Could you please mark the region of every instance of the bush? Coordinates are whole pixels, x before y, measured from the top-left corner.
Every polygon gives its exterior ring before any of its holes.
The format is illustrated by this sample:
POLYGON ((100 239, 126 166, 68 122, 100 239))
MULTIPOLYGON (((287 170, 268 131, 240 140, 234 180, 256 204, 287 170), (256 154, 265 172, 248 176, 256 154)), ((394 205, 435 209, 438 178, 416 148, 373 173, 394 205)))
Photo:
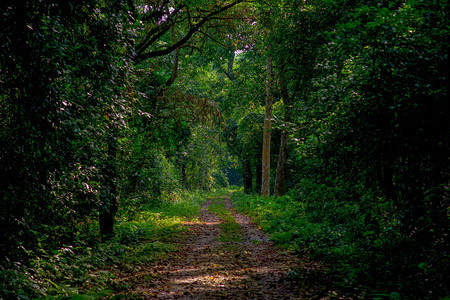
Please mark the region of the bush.
POLYGON ((275 202, 273 197, 262 197, 240 193, 233 194, 233 201, 239 210, 250 214, 262 229, 270 234, 272 240, 282 247, 299 254, 307 254, 314 258, 323 260, 329 264, 331 272, 343 289, 366 287, 370 291, 385 291, 396 292, 400 287, 396 283, 395 273, 398 277, 398 257, 391 257, 391 253, 400 247, 404 242, 400 230, 400 223, 393 204, 371 192, 363 189, 359 186, 352 186, 344 182, 337 182, 332 186, 316 183, 309 179, 299 180, 295 187, 285 197, 278 197, 275 202), (387 278, 382 283, 379 278, 387 278))
POLYGON ((213 172, 214 183, 214 187, 217 188, 225 188, 229 186, 229 183, 226 175, 223 171, 219 170, 214 173, 213 172))

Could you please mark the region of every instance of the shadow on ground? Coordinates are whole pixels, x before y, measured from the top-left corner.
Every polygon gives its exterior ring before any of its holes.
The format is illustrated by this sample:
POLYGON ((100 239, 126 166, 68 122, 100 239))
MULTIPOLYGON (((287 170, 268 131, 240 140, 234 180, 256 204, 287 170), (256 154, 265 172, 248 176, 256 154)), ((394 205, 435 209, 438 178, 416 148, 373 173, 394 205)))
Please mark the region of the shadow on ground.
POLYGON ((248 217, 233 210, 228 197, 221 199, 239 227, 238 238, 230 240, 221 239, 221 225, 223 220, 207 209, 216 199, 209 199, 203 207, 199 221, 184 223, 187 229, 183 235, 176 240, 180 250, 173 254, 169 258, 152 265, 146 266, 138 273, 126 274, 121 278, 121 282, 130 288, 119 293, 116 297, 127 299, 328 299, 324 269, 320 264, 288 254, 273 246, 269 240, 248 217))

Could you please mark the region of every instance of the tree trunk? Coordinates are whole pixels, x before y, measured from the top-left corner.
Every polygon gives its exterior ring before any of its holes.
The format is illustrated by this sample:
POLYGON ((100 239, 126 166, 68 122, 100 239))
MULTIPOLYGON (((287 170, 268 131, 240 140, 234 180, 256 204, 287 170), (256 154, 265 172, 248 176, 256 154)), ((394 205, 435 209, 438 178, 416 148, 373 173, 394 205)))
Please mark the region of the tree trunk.
POLYGON ((102 189, 100 197, 101 199, 99 215, 99 220, 100 232, 102 240, 106 240, 112 237, 113 234, 114 218, 117 211, 117 202, 116 197, 117 193, 116 180, 116 175, 115 162, 117 150, 117 139, 114 126, 108 126, 108 136, 107 140, 108 148, 107 155, 103 164, 103 180, 102 189))
POLYGON ((246 194, 250 194, 252 191, 252 180, 253 182, 251 167, 251 160, 249 159, 245 159, 243 163, 243 175, 244 191, 246 194))
MULTIPOLYGON (((287 145, 289 137, 289 132, 287 132, 287 126, 285 126, 281 136, 279 154, 278 158, 276 175, 274 189, 274 193, 275 197, 284 195, 285 185, 286 167, 286 163, 288 154, 288 150, 287 145)), ((279 76, 280 80, 280 87, 281 93, 283 100, 284 120, 285 124, 291 122, 291 109, 293 98, 289 95, 286 82, 283 76, 279 76)))
POLYGON ((235 79, 235 77, 233 73, 233 67, 235 56, 235 50, 234 47, 231 51, 229 60, 228 61, 228 67, 226 71, 224 71, 225 75, 227 76, 230 81, 234 81, 235 79))
MULTIPOLYGON (((169 79, 166 83, 167 88, 168 87, 172 85, 175 81, 178 75, 179 56, 179 48, 177 48, 176 50, 175 48, 173 59, 173 64, 171 77, 169 79)), ((173 43, 177 40, 176 39, 174 31, 174 27, 171 28, 172 41, 173 43)))
POLYGON ((274 194, 275 198, 279 196, 283 196, 284 195, 285 185, 285 174, 286 166, 285 168, 287 157, 287 144, 289 137, 289 133, 287 132, 283 132, 281 136, 279 154, 278 158, 276 175, 274 189, 274 194))
POLYGON ((174 51, 173 62, 172 73, 170 78, 169 79, 166 83, 167 88, 168 87, 172 85, 175 81, 178 75, 179 56, 179 49, 177 49, 174 51))
POLYGON ((271 138, 272 116, 273 105, 272 82, 272 60, 270 54, 267 58, 267 75, 266 98, 265 116, 264 123, 263 136, 262 159, 262 169, 261 192, 262 197, 270 195, 270 148, 271 138))
POLYGON ((262 175, 262 160, 260 159, 257 164, 256 167, 256 174, 255 187, 254 191, 258 193, 259 192, 261 191, 262 175))

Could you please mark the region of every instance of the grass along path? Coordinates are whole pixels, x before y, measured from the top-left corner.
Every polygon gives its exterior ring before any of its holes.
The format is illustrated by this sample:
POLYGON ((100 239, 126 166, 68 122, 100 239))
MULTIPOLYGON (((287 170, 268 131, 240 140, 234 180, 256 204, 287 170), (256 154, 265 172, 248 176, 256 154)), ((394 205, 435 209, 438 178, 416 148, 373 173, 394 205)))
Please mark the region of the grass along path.
POLYGON ((325 286, 320 284, 317 280, 311 280, 311 277, 321 277, 323 269, 316 263, 294 257, 274 247, 269 240, 248 217, 233 210, 229 195, 208 199, 202 207, 198 220, 184 222, 186 230, 175 238, 174 242, 180 250, 171 254, 166 258, 142 268, 140 272, 132 275, 122 276, 120 281, 130 289, 121 291, 118 295, 134 298, 147 299, 301 299, 326 299, 328 293, 325 286), (297 279, 304 278, 300 281, 290 278, 295 273, 297 279), (298 272, 304 272, 303 276, 299 276, 298 272))

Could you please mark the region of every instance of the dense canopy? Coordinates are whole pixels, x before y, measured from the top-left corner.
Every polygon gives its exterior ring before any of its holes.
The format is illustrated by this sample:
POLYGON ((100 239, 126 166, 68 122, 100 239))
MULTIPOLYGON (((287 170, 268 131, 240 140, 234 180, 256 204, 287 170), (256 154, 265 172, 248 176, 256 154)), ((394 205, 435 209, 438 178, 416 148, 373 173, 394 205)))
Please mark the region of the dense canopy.
POLYGON ((0 6, 0 268, 0 298, 89 293, 89 289, 53 289, 64 284, 56 256, 63 257, 63 249, 79 249, 79 254, 106 249, 107 245, 125 245, 137 231, 124 225, 142 211, 158 209, 181 201, 197 191, 211 191, 232 186, 244 187, 235 205, 252 216, 275 243, 298 255, 305 255, 329 265, 330 277, 343 294, 383 299, 424 298, 435 299, 448 295, 449 168, 450 114, 447 95, 449 32, 447 0, 374 1, 370 0, 181 0, 115 0, 111 1, 3 0, 0 6))

